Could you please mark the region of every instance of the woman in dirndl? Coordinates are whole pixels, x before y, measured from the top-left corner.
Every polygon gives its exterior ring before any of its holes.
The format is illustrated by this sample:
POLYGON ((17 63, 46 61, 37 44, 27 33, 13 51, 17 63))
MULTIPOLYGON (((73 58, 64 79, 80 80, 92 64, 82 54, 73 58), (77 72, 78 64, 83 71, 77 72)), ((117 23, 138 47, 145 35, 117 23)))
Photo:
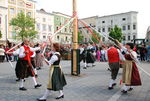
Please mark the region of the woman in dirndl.
POLYGON ((47 98, 50 93, 50 91, 59 91, 60 93, 61 94, 57 97, 55 98, 58 99, 64 98, 63 89, 63 87, 67 84, 65 78, 64 74, 63 73, 61 68, 60 63, 61 56, 59 52, 60 51, 60 47, 58 43, 54 43, 53 45, 53 49, 51 50, 53 50, 53 54, 50 60, 49 61, 45 60, 48 65, 50 65, 49 76, 49 78, 47 88, 44 94, 41 98, 37 99, 39 101, 46 101, 47 98))

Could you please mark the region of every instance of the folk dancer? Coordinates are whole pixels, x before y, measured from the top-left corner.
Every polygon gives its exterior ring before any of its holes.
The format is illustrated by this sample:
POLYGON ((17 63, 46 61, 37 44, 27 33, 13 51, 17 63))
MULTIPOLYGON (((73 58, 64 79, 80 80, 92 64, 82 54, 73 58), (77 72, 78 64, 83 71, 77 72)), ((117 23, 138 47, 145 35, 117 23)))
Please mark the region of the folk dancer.
POLYGON ((124 52, 125 54, 124 56, 126 60, 125 59, 123 66, 122 64, 123 68, 123 73, 122 80, 124 84, 123 88, 122 93, 127 93, 129 91, 133 90, 132 86, 140 86, 142 85, 140 76, 136 63, 138 61, 137 58, 137 54, 134 50, 133 52, 134 44, 132 43, 127 43, 124 48, 117 40, 117 42, 124 52))
POLYGON ((33 80, 34 84, 34 87, 37 88, 41 86, 41 84, 38 84, 36 80, 34 71, 32 67, 31 60, 31 56, 33 55, 33 51, 36 51, 40 49, 40 47, 36 48, 32 48, 27 45, 29 45, 29 41, 30 40, 26 39, 25 38, 24 45, 20 47, 19 57, 20 59, 20 63, 21 67, 20 65, 21 68, 20 73, 21 71, 20 75, 21 74, 20 76, 21 80, 21 84, 19 90, 26 91, 24 90, 28 90, 24 87, 24 80, 23 79, 28 77, 31 76, 33 80))
POLYGON ((47 98, 51 91, 51 90, 55 91, 59 91, 60 93, 61 94, 57 97, 55 98, 57 99, 64 98, 63 89, 63 87, 67 84, 63 73, 62 70, 61 66, 58 64, 60 64, 60 60, 61 56, 59 52, 60 50, 59 44, 55 43, 53 45, 53 49, 52 49, 54 52, 50 60, 49 61, 45 60, 48 65, 50 65, 49 78, 49 79, 48 83, 47 88, 44 94, 41 98, 37 99, 39 101, 46 101, 47 98))
POLYGON ((119 64, 120 60, 124 59, 124 58, 119 49, 115 48, 113 43, 110 43, 109 46, 109 50, 108 48, 105 54, 105 57, 107 61, 108 59, 109 66, 111 70, 110 73, 111 71, 111 80, 110 80, 108 89, 110 90, 113 89, 113 88, 116 84, 115 80, 116 80, 119 70, 120 66, 120 62, 119 64))

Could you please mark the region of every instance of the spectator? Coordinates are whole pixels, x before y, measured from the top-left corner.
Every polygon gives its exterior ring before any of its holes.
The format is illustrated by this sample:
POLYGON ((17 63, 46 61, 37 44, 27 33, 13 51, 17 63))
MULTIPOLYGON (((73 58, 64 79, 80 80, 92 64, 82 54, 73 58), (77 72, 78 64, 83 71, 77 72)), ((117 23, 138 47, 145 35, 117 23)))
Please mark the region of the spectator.
POLYGON ((3 46, 1 44, 0 47, 0 62, 3 62, 5 57, 5 51, 3 46))

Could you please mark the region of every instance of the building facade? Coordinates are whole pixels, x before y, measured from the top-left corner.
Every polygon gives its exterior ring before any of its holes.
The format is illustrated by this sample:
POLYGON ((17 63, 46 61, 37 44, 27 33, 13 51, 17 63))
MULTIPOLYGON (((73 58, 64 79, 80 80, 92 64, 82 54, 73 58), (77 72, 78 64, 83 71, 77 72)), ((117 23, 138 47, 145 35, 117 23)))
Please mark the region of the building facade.
POLYGON ((5 42, 7 39, 7 8, 3 6, 0 6, 0 29, 2 36, 0 39, 1 42, 5 42))
MULTIPOLYGON (((91 41, 91 37, 92 35, 84 25, 80 22, 78 24, 79 28, 78 26, 79 30, 79 32, 84 36, 84 40, 83 40, 85 43, 91 41)), ((84 21, 87 25, 90 29, 90 26, 94 28, 96 28, 96 21, 98 17, 99 16, 92 16, 94 17, 90 17, 81 19, 81 21, 84 21)))
MULTIPOLYGON (((52 36, 54 33, 54 18, 53 14, 47 12, 43 9, 39 9, 41 10, 36 10, 36 19, 35 17, 36 21, 36 29, 38 32, 38 37, 39 41, 47 41, 45 40, 49 37, 47 36, 52 36)), ((54 38, 53 36, 53 40, 54 42, 54 38)))
MULTIPOLYGON (((122 29, 123 37, 122 35, 123 39, 123 43, 130 42, 135 39, 137 38, 137 16, 138 12, 134 11, 129 11, 131 12, 122 13, 111 15, 106 16, 98 17, 96 23, 96 27, 99 32, 106 35, 109 35, 109 33, 112 27, 113 29, 115 25, 116 25, 122 29)), ((103 36, 103 41, 107 41, 108 39, 104 37, 103 36)))
POLYGON ((149 46, 150 44, 150 25, 147 30, 146 37, 146 41, 149 46))
MULTIPOLYGON (((70 44, 72 41, 72 27, 70 24, 68 25, 61 31, 57 34, 56 34, 54 39, 55 41, 56 42, 64 44, 70 44)), ((65 14, 63 14, 59 12, 54 12, 52 13, 54 16, 54 32, 58 30, 60 27, 61 26, 69 19, 72 17, 65 14)))

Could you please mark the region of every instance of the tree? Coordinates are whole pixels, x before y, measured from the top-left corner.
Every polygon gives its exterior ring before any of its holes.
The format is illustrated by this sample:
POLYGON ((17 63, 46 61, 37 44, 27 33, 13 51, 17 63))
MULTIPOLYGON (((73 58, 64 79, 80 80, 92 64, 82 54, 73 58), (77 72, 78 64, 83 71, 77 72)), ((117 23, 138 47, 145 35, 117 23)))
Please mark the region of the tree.
POLYGON ((0 30, 0 38, 2 38, 2 34, 0 30))
POLYGON ((118 40, 120 43, 122 40, 122 32, 121 28, 119 28, 116 24, 115 27, 111 29, 110 34, 109 32, 109 36, 113 38, 118 40))
POLYGON ((79 43, 83 42, 84 38, 84 36, 80 33, 82 32, 78 32, 78 41, 79 43))
POLYGON ((92 35, 92 41, 95 43, 99 43, 99 41, 101 38, 102 37, 98 34, 100 33, 97 33, 94 29, 93 31, 94 35, 92 35))
POLYGON ((33 39, 38 32, 36 31, 35 30, 35 19, 31 18, 29 15, 25 15, 25 13, 23 12, 19 12, 21 13, 18 13, 17 17, 12 19, 10 22, 10 24, 13 28, 15 33, 16 33, 16 38, 19 39, 23 40, 25 38, 31 38, 32 37, 33 39))

